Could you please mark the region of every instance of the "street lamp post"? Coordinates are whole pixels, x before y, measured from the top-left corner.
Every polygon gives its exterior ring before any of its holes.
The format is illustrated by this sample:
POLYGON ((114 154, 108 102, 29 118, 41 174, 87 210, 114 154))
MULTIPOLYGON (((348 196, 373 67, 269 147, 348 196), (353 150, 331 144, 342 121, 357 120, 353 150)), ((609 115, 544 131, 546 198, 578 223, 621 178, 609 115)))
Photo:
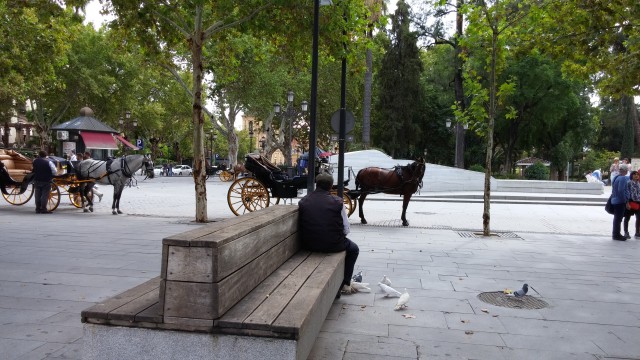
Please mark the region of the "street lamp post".
POLYGON ((453 129, 455 133, 456 137, 455 154, 454 166, 461 168, 463 167, 464 137, 464 130, 468 129, 468 123, 462 123, 458 121, 453 122, 450 118, 446 118, 446 127, 451 129, 452 123, 455 127, 453 129))
POLYGON ((249 121, 249 138, 250 140, 249 151, 247 152, 251 153, 253 150, 253 137, 254 133, 253 128, 253 121, 249 121))
MULTIPOLYGON (((287 103, 286 107, 282 113, 286 121, 288 128, 288 137, 287 142, 285 148, 286 153, 285 155, 288 168, 291 167, 293 162, 292 157, 293 152, 292 149, 293 123, 294 119, 303 114, 307 112, 308 108, 308 101, 301 101, 301 112, 296 110, 293 105, 294 95, 293 91, 289 90, 287 93, 287 103)), ((280 114, 282 109, 279 103, 274 103, 274 114, 280 114)))

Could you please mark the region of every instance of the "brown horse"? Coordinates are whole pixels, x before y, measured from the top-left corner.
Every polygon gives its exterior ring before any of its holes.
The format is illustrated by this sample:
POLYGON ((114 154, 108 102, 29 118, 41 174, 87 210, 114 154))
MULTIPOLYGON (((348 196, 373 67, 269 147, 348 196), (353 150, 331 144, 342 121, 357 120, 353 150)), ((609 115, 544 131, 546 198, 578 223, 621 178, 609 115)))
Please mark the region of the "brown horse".
POLYGON ((403 208, 401 217, 403 226, 410 225, 406 219, 406 209, 413 193, 422 187, 422 181, 425 170, 425 164, 424 159, 420 158, 414 162, 405 166, 397 166, 392 169, 386 169, 375 167, 362 168, 358 173, 355 180, 356 190, 360 194, 358 198, 359 206, 359 215, 363 224, 368 224, 363 213, 363 204, 368 194, 381 193, 403 195, 403 208))

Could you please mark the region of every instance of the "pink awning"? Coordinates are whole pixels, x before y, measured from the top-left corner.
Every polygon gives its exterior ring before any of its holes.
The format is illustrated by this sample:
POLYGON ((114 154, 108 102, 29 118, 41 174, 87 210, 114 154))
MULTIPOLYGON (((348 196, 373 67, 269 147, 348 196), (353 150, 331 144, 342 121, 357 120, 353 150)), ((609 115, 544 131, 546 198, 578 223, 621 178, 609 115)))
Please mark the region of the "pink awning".
POLYGON ((104 133, 85 131, 80 131, 80 134, 84 142, 86 148, 95 149, 112 149, 117 150, 118 148, 113 136, 109 133, 104 133))
POLYGON ((121 136, 116 134, 115 136, 121 143, 130 148, 135 150, 139 150, 140 149, 136 146, 127 141, 124 137, 121 136))

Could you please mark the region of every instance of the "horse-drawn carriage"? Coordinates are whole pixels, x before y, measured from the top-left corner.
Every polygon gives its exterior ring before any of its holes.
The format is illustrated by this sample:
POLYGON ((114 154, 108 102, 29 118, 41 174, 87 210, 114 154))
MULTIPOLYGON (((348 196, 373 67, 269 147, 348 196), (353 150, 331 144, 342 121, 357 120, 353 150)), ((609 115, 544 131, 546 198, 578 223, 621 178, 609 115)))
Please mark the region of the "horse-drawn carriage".
MULTIPOLYGON (((268 207, 271 203, 278 204, 283 199, 292 199, 298 197, 298 191, 307 187, 307 175, 296 176, 290 177, 280 168, 272 164, 264 157, 258 154, 247 154, 244 166, 250 175, 238 179, 232 183, 228 191, 228 204, 232 212, 238 216, 247 212, 251 212, 268 207)), ((343 202, 349 216, 355 211, 358 201, 360 205, 359 214, 362 223, 366 223, 363 212, 363 203, 368 194, 382 193, 403 195, 402 225, 407 226, 408 222, 405 215, 407 206, 412 194, 422 187, 422 180, 425 169, 425 163, 422 158, 406 166, 397 166, 392 169, 384 169, 376 167, 370 167, 360 170, 355 178, 356 190, 346 188, 353 172, 349 167, 347 172, 348 178, 344 183, 343 202)), ((330 164, 316 161, 316 174, 323 172, 331 174, 332 170, 330 164)), ((337 193, 335 186, 333 192, 337 193)))
MULTIPOLYGON (((0 188, 3 198, 9 203, 13 205, 21 205, 25 204, 32 198, 34 191, 31 185, 33 176, 31 159, 13 150, 0 150, 0 188)), ((82 201, 80 191, 81 185, 95 180, 79 180, 73 171, 73 165, 68 161, 64 159, 55 157, 50 157, 57 169, 57 174, 53 179, 48 201, 47 206, 47 211, 53 211, 59 206, 60 200, 62 195, 68 195, 71 203, 78 208, 82 208, 82 201)), ((89 196, 94 195, 89 192, 89 196)))
MULTIPOLYGON (((248 175, 237 179, 232 183, 228 191, 228 204, 232 212, 236 215, 241 215, 247 212, 252 212, 267 207, 272 204, 278 204, 281 199, 292 199, 297 197, 299 190, 306 188, 307 184, 307 175, 291 176, 278 167, 269 162, 264 156, 257 154, 247 154, 244 167, 248 175)), ((318 171, 330 172, 328 166, 319 166, 318 171)), ((348 206, 351 207, 352 203, 351 199, 345 193, 345 201, 348 201, 348 206)))
MULTIPOLYGON (((49 157, 57 167, 58 173, 53 178, 47 206, 47 211, 53 211, 59 206, 61 195, 68 195, 71 202, 76 208, 84 208, 84 212, 93 211, 93 197, 92 188, 95 183, 114 186, 114 194, 112 209, 112 214, 121 214, 119 207, 121 194, 125 186, 139 169, 144 167, 147 176, 153 178, 153 166, 151 162, 146 156, 135 154, 105 161, 89 159, 74 164, 64 159, 55 157, 49 157), (89 207, 85 208, 85 199, 89 207)), ((0 150, 0 189, 6 201, 14 205, 22 205, 27 203, 33 195, 34 191, 31 185, 33 176, 32 169, 32 160, 23 155, 11 150, 0 150)))
POLYGON ((224 182, 234 180, 234 173, 232 169, 227 168, 226 164, 220 164, 213 166, 207 164, 205 169, 206 173, 206 179, 208 180, 210 176, 218 175, 219 179, 224 182))

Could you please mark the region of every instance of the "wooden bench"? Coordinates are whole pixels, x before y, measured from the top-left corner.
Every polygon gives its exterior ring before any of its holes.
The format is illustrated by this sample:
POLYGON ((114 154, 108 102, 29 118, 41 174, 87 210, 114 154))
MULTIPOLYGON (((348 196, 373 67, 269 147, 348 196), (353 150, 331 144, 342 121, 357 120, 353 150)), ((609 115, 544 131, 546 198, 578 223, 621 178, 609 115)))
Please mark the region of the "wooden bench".
POLYGON ((344 275, 344 252, 329 254, 308 252, 300 249, 298 234, 298 206, 274 206, 266 209, 205 226, 163 239, 163 250, 161 275, 83 311, 81 316, 85 326, 83 359, 120 359, 124 358, 149 359, 199 358, 250 358, 305 359, 308 355, 339 289, 344 275))

